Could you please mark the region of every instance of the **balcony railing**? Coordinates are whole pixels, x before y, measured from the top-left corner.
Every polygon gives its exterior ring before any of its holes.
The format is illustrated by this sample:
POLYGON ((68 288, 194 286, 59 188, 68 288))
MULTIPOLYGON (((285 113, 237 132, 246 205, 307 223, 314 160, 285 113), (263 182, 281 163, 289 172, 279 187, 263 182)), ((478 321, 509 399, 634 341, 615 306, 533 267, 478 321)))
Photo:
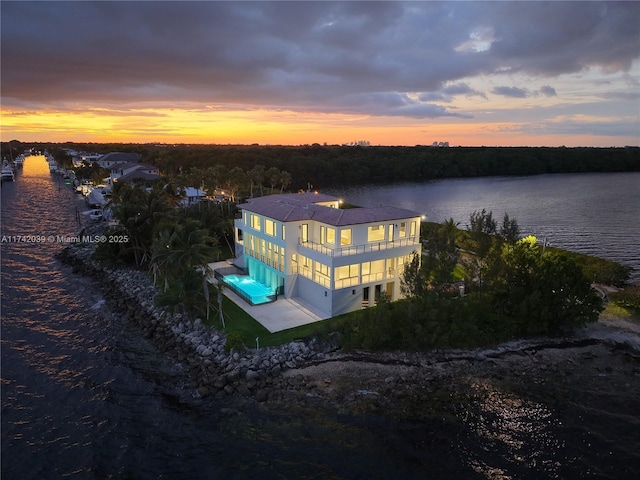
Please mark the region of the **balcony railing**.
POLYGON ((359 245, 351 245, 332 248, 325 245, 308 241, 304 243, 299 236, 298 241, 300 246, 316 251, 331 257, 339 257, 374 252, 419 244, 419 237, 415 236, 393 241, 370 243, 359 245))

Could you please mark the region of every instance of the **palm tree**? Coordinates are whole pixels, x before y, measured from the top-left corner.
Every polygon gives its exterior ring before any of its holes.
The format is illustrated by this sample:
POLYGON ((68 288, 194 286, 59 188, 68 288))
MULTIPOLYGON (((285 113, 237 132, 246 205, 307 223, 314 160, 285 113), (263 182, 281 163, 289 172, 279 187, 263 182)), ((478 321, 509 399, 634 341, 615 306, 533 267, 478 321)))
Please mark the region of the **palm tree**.
POLYGON ((246 180, 246 175, 244 171, 239 167, 234 167, 229 173, 226 182, 227 188, 229 191, 230 197, 232 202, 235 202, 236 196, 240 186, 244 184, 246 180))
POLYGON ((253 198, 253 186, 255 185, 260 187, 261 197, 263 193, 262 189, 265 176, 265 167, 261 165, 255 165, 254 168, 247 173, 250 183, 250 197, 253 198))
POLYGON ((291 174, 289 172, 285 171, 281 171, 279 180, 281 187, 281 193, 291 184, 292 178, 291 174))
MULTIPOLYGON (((209 313, 209 297, 208 280, 212 273, 209 263, 213 261, 218 255, 217 241, 205 230, 200 228, 200 222, 186 217, 181 223, 177 223, 158 232, 154 244, 153 255, 151 259, 151 270, 154 276, 154 284, 158 276, 163 281, 164 287, 163 294, 168 294, 163 297, 165 302, 174 302, 185 303, 180 297, 171 296, 170 291, 177 289, 186 297, 197 303, 197 295, 191 291, 185 293, 184 288, 196 288, 193 275, 196 275, 200 280, 197 284, 197 290, 202 291, 206 306, 205 311, 208 319, 209 313), (184 272, 195 272, 195 274, 189 274, 184 272)), ((184 307, 190 312, 191 306, 184 307)))
POLYGON ((276 167, 270 167, 265 173, 265 178, 268 179, 271 188, 271 192, 273 195, 273 191, 275 186, 280 180, 280 170, 276 167))

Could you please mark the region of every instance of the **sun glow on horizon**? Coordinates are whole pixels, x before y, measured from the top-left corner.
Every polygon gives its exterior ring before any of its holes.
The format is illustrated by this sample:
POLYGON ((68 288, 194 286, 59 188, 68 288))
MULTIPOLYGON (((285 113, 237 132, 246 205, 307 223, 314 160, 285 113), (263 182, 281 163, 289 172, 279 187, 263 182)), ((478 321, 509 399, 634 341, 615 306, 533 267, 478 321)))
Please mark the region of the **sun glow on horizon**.
MULTIPOLYGON (((25 141, 49 142, 142 143, 263 144, 297 145, 317 143, 340 144, 363 139, 369 141, 371 145, 429 145, 436 141, 447 141, 452 146, 620 146, 632 144, 633 139, 610 136, 598 136, 596 145, 592 135, 564 135, 547 131, 537 131, 534 124, 507 122, 493 122, 479 123, 457 118, 419 119, 340 113, 301 112, 281 109, 249 108, 231 110, 218 107, 185 106, 176 107, 131 107, 118 109, 103 107, 84 110, 52 110, 33 111, 3 108, 2 141, 17 139, 25 141)), ((585 122, 598 120, 583 116, 571 118, 585 122)))

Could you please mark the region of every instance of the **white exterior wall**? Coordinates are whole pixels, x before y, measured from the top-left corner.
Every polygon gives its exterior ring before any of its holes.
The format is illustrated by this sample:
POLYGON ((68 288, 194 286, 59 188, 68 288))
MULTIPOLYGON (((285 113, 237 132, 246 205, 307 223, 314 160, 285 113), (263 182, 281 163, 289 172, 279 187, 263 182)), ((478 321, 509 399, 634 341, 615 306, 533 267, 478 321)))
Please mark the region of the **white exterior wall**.
MULTIPOLYGON (((397 257, 410 257, 414 251, 420 252, 421 246, 419 242, 420 216, 405 219, 337 227, 312 220, 284 222, 271 219, 276 224, 276 236, 265 234, 265 217, 243 209, 242 218, 235 220, 235 228, 243 231, 243 245, 238 244, 238 235, 236 230, 236 259, 234 263, 241 268, 249 267, 261 272, 249 272, 261 282, 266 277, 272 285, 274 274, 284 280, 284 298, 298 298, 329 316, 334 316, 363 308, 363 291, 369 287, 369 306, 374 305, 376 285, 380 285, 381 292, 388 293, 392 300, 401 299, 400 280, 404 270, 397 267, 397 257), (247 242, 252 234, 257 239, 262 239, 284 248, 284 271, 280 272, 267 265, 260 269, 254 264, 261 259, 249 256, 247 242), (306 257, 313 262, 320 262, 328 267, 330 280, 327 285, 323 285, 299 273, 292 272, 292 254, 297 254, 300 263, 300 256, 306 257), (336 288, 335 267, 359 264, 359 275, 355 285, 336 288), (362 283, 362 262, 393 259, 390 264, 385 263, 383 272, 375 279, 362 283), (385 225, 385 234, 383 240, 368 243, 368 226, 385 225), (335 229, 335 245, 320 245, 320 226, 335 229), (340 231, 345 228, 351 228, 351 245, 341 245, 340 231), (255 215, 260 218, 261 230, 257 231, 252 228, 250 215, 255 215), (308 224, 308 243, 301 243, 302 224, 308 224), (406 235, 400 239, 400 222, 407 222, 406 235), (389 242, 389 225, 393 225, 393 243, 389 242), (411 222, 415 222, 416 230, 412 243, 411 230, 411 222), (392 290, 387 291, 389 283, 393 284, 392 290), (285 233, 284 241, 282 237, 283 225, 285 233), (394 268, 393 272, 388 271, 390 266, 394 268)), ((311 263, 311 271, 314 271, 315 263, 311 263)))

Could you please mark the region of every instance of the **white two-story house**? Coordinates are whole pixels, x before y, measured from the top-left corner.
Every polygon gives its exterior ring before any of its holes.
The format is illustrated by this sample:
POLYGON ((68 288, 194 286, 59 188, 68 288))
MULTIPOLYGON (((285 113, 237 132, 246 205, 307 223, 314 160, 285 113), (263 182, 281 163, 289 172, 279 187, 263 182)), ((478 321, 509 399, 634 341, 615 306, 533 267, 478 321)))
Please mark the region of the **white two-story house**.
POLYGON ((254 279, 286 298, 299 299, 330 317, 373 305, 383 292, 392 301, 402 297, 400 286, 405 264, 410 261, 414 252, 420 253, 420 214, 409 210, 391 207, 341 209, 337 198, 322 194, 308 193, 273 195, 251 199, 247 203, 239 205, 241 217, 235 221, 236 265, 254 279))

